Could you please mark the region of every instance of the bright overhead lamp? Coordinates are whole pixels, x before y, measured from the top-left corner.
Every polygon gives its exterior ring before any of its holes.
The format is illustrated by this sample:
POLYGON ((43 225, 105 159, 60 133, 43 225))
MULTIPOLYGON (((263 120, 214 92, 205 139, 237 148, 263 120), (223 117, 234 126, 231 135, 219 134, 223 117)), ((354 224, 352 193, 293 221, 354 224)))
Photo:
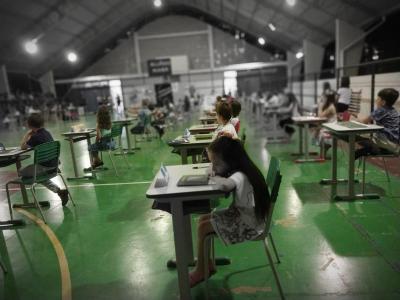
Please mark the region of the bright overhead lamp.
POLYGON ((335 60, 335 56, 334 55, 330 55, 329 58, 330 61, 334 61, 335 60))
POLYGON ((378 54, 375 54, 372 56, 372 60, 378 60, 379 59, 379 55, 378 54))
POLYGON ((258 39, 258 43, 261 45, 265 45, 266 42, 264 38, 263 37, 259 37, 258 39))
POLYGON ((153 5, 157 8, 161 7, 162 5, 162 1, 160 0, 154 0, 153 3, 153 5))
POLYGON ((67 58, 69 62, 74 63, 78 60, 78 57, 76 53, 71 51, 72 52, 68 52, 67 54, 67 58))
POLYGON ((270 23, 269 22, 268 26, 271 31, 276 31, 276 28, 274 24, 270 23))
POLYGON ((295 56, 296 56, 297 59, 301 59, 304 55, 305 54, 301 51, 298 51, 295 56))
POLYGON ((26 42, 25 41, 24 47, 26 52, 32 55, 36 54, 38 51, 39 50, 36 39, 32 39, 34 40, 30 40, 26 42))
POLYGON ((296 0, 286 0, 286 2, 288 5, 293 7, 296 3, 296 0))

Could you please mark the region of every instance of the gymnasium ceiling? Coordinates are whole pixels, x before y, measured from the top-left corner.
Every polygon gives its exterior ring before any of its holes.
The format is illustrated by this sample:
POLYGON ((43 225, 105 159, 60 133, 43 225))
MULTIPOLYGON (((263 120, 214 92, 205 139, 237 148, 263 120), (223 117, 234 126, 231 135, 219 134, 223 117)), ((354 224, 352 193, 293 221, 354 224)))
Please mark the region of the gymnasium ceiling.
POLYGON ((0 64, 6 64, 8 71, 21 71, 39 75, 53 68, 57 76, 72 76, 78 73, 78 67, 70 66, 65 59, 65 51, 75 50, 80 58, 79 70, 93 62, 93 58, 100 57, 109 46, 125 36, 128 31, 132 31, 160 16, 171 14, 180 14, 202 17, 205 21, 214 20, 213 25, 219 23, 219 28, 238 29, 252 37, 263 36, 269 44, 273 44, 279 49, 296 51, 301 47, 303 39, 308 39, 322 46, 334 39, 335 19, 339 18, 359 27, 367 26, 380 17, 400 7, 398 0, 297 0, 295 6, 291 7, 283 0, 163 0, 163 7, 157 10, 153 5, 153 0, 1 0, 0 5, 0 64), (37 37, 40 52, 33 57, 23 51, 23 42, 37 37), (271 22, 278 28, 273 32, 266 26, 271 22))

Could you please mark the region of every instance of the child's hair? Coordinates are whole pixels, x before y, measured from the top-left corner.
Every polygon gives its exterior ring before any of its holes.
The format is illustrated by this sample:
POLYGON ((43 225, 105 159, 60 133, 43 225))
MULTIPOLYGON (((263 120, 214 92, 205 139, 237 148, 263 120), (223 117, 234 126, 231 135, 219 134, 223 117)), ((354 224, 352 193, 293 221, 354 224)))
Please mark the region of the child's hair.
POLYGON ((226 121, 229 121, 231 118, 231 109, 228 103, 224 102, 219 102, 216 106, 216 113, 220 116, 226 121))
POLYGON ((232 117, 236 117, 240 114, 241 110, 241 105, 239 101, 235 100, 234 99, 231 103, 231 107, 232 117))
POLYGON ((331 90, 331 87, 329 82, 324 82, 323 85, 323 92, 325 92, 327 90, 331 90))
POLYGON ((27 120, 27 123, 30 128, 34 128, 37 129, 42 128, 44 124, 44 120, 41 114, 34 113, 29 116, 27 120))
POLYGON ((109 111, 107 107, 103 105, 98 109, 97 116, 97 124, 100 129, 110 129, 111 127, 111 117, 109 111))
POLYGON ((336 101, 335 95, 331 90, 330 92, 326 94, 326 99, 324 105, 323 103, 322 111, 325 111, 329 106, 333 104, 334 106, 336 101))
POLYGON ((392 107, 397 100, 399 96, 399 92, 396 90, 392 88, 385 88, 387 89, 383 89, 378 92, 378 95, 381 99, 385 101, 386 106, 391 107, 392 107))
POLYGON ((142 101, 142 105, 143 107, 147 107, 149 104, 149 100, 147 99, 143 99, 142 101))
POLYGON ((350 86, 350 78, 347 76, 343 76, 341 79, 341 83, 340 87, 347 88, 351 87, 350 86))
POLYGON ((270 200, 270 196, 266 182, 262 173, 252 161, 239 141, 223 136, 213 141, 208 147, 208 150, 222 160, 228 166, 229 170, 226 174, 222 174, 227 177, 235 172, 239 171, 245 174, 252 186, 254 191, 255 213, 258 220, 265 220, 269 208, 270 200))

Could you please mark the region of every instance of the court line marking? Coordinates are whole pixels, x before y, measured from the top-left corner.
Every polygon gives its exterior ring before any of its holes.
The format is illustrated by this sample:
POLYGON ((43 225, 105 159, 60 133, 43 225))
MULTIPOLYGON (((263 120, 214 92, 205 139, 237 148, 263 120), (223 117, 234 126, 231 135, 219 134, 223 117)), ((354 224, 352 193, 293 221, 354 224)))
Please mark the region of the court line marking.
POLYGON ((56 253, 60 269, 61 281, 61 291, 62 295, 61 300, 72 300, 71 281, 68 263, 64 250, 60 242, 55 234, 47 224, 45 224, 43 220, 39 218, 25 210, 20 208, 16 208, 15 210, 24 215, 30 219, 34 222, 44 231, 51 243, 56 253))
MULTIPOLYGON (((138 182, 130 182, 110 183, 97 183, 99 184, 93 183, 80 184, 72 185, 68 185, 68 188, 89 187, 104 186, 111 186, 116 185, 114 186, 123 185, 133 185, 148 184, 152 182, 153 181, 142 181, 138 182)), ((21 189, 19 188, 11 188, 8 190, 13 191, 18 191, 21 189)), ((39 186, 35 189, 45 189, 45 187, 41 186, 39 186)), ((5 192, 6 190, 5 188, 1 188, 0 191, 5 192)))

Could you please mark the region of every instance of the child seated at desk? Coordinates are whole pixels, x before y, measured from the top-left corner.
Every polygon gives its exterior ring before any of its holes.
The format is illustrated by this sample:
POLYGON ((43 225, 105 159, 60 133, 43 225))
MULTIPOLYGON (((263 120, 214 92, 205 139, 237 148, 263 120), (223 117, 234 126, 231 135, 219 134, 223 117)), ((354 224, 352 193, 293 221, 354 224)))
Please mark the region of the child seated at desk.
MULTIPOLYGON (((325 95, 325 101, 318 109, 318 117, 322 117, 327 119, 327 123, 337 123, 337 116, 335 104, 336 100, 335 95, 332 91, 328 91, 325 95)), ((318 127, 315 134, 315 138, 318 138, 318 144, 320 145, 321 149, 320 153, 322 157, 326 158, 326 153, 331 146, 332 142, 332 139, 328 131, 322 128, 318 127)))
POLYGON ((102 105, 99 109, 97 113, 96 138, 96 142, 90 146, 89 150, 91 153, 92 160, 91 164, 91 168, 85 168, 83 172, 90 172, 91 170, 103 165, 103 163, 99 156, 99 151, 106 150, 112 147, 113 142, 111 138, 106 136, 111 134, 111 129, 112 125, 111 120, 111 116, 108 107, 102 105))
POLYGON ((238 135, 240 128, 240 122, 239 117, 238 117, 241 111, 241 105, 239 101, 235 100, 233 100, 230 105, 231 107, 232 117, 230 121, 232 125, 233 125, 238 135))
POLYGON ((231 109, 228 103, 224 102, 219 102, 216 107, 216 112, 217 122, 219 126, 214 133, 213 136, 214 139, 220 136, 225 135, 230 137, 236 139, 238 138, 237 133, 234 126, 230 122, 232 114, 231 113, 231 109))
POLYGON ((393 107, 399 96, 399 92, 392 88, 386 88, 379 91, 376 101, 376 109, 372 112, 370 116, 362 118, 357 117, 358 121, 366 124, 374 122, 378 125, 385 127, 381 132, 376 133, 372 138, 363 140, 358 143, 361 147, 355 151, 355 160, 362 156, 390 153, 394 151, 399 146, 400 138, 399 136, 400 116, 394 107, 393 107))
MULTIPOLYGON (((27 125, 30 130, 26 133, 21 142, 21 149, 33 148, 38 145, 53 141, 53 137, 51 135, 44 127, 44 120, 41 114, 31 114, 27 120, 27 125)), ((44 186, 53 192, 58 194, 62 202, 62 205, 65 206, 68 201, 68 190, 61 190, 58 185, 57 185, 50 180, 47 181, 40 183, 44 186)), ((44 173, 48 171, 58 168, 59 160, 52 160, 50 161, 44 162, 40 165, 37 166, 36 170, 37 174, 44 173)), ((25 167, 19 171, 19 175, 23 177, 33 177, 35 170, 34 164, 25 167)))
MULTIPOLYGON (((202 215, 199 220, 198 227, 198 260, 195 269, 189 274, 190 286, 192 287, 203 281, 205 276, 203 248, 204 238, 210 233, 216 233, 225 244, 233 244, 242 242, 248 240, 253 240, 263 234, 265 227, 265 219, 268 214, 270 195, 263 174, 251 160, 239 141, 224 136, 217 139, 209 145, 208 150, 209 158, 212 164, 212 180, 218 185, 220 189, 227 192, 233 191, 233 203, 227 208, 218 210, 210 214, 202 215)), ((209 260, 209 267, 210 275, 215 274, 216 270, 211 260, 209 260)))

